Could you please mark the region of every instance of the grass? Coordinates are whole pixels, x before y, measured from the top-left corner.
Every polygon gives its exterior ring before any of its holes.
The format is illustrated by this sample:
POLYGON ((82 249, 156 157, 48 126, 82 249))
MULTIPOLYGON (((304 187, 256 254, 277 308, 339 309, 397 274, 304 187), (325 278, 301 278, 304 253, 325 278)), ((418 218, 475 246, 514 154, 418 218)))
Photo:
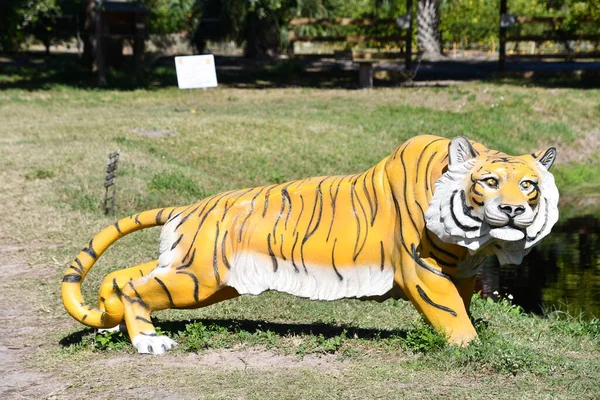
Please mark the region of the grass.
MULTIPOLYGON (((450 137, 461 134, 511 154, 527 153, 556 144, 560 161, 553 169, 564 198, 589 199, 584 208, 573 204, 571 214, 598 212, 597 194, 600 187, 596 144, 585 140, 596 138, 600 109, 600 91, 563 88, 525 87, 521 82, 476 82, 446 87, 381 88, 370 92, 298 87, 247 90, 229 86, 203 91, 180 91, 174 88, 110 89, 102 90, 62 84, 19 86, 15 70, 0 72, 5 91, 0 92, 0 199, 6 210, 0 223, 0 246, 23 244, 30 250, 13 256, 28 268, 26 277, 17 277, 0 284, 1 292, 27 307, 32 322, 49 314, 53 322, 36 326, 19 340, 41 344, 27 356, 28 368, 52 373, 65 387, 55 398, 106 397, 116 393, 125 397, 238 398, 488 398, 492 392, 497 398, 593 398, 600 390, 600 334, 598 321, 550 313, 545 318, 529 315, 505 301, 474 300, 473 315, 482 341, 465 349, 449 346, 423 322, 409 303, 394 301, 375 303, 354 301, 313 302, 278 293, 239 298, 199 310, 172 310, 156 314, 158 328, 181 344, 170 356, 150 358, 137 356, 122 333, 99 335, 73 322, 61 307, 58 282, 62 270, 92 235, 115 220, 102 214, 104 172, 108 153, 122 150, 117 185, 117 218, 152 207, 186 204, 211 193, 311 176, 357 172, 375 164, 408 138, 425 132, 450 137), (176 131, 177 135, 161 137, 139 136, 140 128, 176 131), (228 360, 222 364, 205 361, 211 354, 228 360)), ((102 257, 85 280, 85 298, 94 299, 100 281, 111 271, 157 258, 158 229, 149 229, 122 239, 102 257)))

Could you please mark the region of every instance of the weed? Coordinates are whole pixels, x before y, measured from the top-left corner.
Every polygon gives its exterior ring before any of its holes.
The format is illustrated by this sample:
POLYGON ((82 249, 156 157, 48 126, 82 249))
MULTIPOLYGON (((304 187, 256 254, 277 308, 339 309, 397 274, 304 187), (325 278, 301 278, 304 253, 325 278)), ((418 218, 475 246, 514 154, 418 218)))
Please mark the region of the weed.
POLYGON ((97 332, 94 337, 90 344, 91 344, 94 349, 101 351, 109 351, 120 350, 132 346, 126 333, 119 331, 104 331, 102 332, 97 332))
POLYGON ((191 179, 185 176, 183 173, 177 171, 175 172, 161 172, 153 175, 149 184, 149 189, 161 192, 168 191, 173 191, 182 196, 191 197, 198 199, 205 197, 206 193, 191 179))
POLYGON ((407 350, 417 353, 425 353, 442 349, 447 345, 447 341, 446 337, 438 332, 429 325, 424 322, 416 326, 413 329, 409 330, 406 336, 402 342, 402 347, 407 350))
POLYGON ((47 179, 53 178, 57 175, 56 174, 53 170, 42 168, 35 168, 34 170, 25 174, 25 178, 26 180, 47 179))

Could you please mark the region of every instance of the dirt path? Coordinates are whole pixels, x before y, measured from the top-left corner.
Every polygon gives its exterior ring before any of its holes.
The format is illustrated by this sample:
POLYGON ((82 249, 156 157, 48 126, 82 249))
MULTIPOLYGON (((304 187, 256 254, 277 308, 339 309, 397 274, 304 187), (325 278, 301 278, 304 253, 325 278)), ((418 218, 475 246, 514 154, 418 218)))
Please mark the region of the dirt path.
POLYGON ((25 252, 29 249, 24 246, 16 245, 0 245, 0 274, 4 277, 0 283, 0 357, 1 361, 0 366, 0 398, 7 399, 33 398, 37 399, 50 398, 63 388, 65 384, 52 374, 34 371, 27 368, 27 357, 41 348, 51 346, 51 341, 43 334, 56 328, 56 322, 51 313, 40 304, 40 299, 34 294, 35 286, 42 279, 47 280, 52 273, 49 269, 42 266, 29 266, 25 261, 25 252))
POLYGON ((56 274, 59 265, 28 265, 26 261, 28 252, 32 250, 43 250, 54 246, 42 244, 31 246, 2 243, 0 234, 0 275, 4 277, 0 284, 0 399, 60 399, 83 398, 128 398, 193 399, 198 398, 197 387, 180 387, 177 382, 144 379, 158 370, 176 370, 185 375, 201 376, 209 372, 256 371, 270 373, 276 370, 298 370, 308 368, 336 375, 347 366, 332 356, 319 357, 310 355, 300 359, 257 349, 223 349, 194 354, 170 354, 157 357, 146 357, 135 354, 94 354, 93 359, 87 361, 83 371, 74 364, 65 364, 55 360, 44 361, 43 365, 50 365, 50 371, 40 371, 40 358, 46 358, 59 346, 60 332, 67 332, 73 325, 55 299, 48 299, 49 295, 59 295, 56 274), (35 290, 44 285, 52 285, 52 289, 35 290))

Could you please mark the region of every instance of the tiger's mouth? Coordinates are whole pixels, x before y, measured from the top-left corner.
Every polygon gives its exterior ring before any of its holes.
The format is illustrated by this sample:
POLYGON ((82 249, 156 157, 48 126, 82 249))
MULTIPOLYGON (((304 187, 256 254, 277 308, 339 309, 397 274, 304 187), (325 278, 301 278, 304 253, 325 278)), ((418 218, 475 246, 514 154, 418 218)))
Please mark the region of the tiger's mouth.
POLYGON ((510 216, 505 213, 501 212, 498 206, 499 201, 497 200, 485 206, 484 217, 484 221, 489 225, 490 229, 489 233, 492 238, 505 241, 519 241, 525 238, 528 229, 532 224, 538 212, 527 205, 523 207, 523 213, 516 216, 510 216))
POLYGON ((493 238, 504 241, 517 241, 521 240, 525 238, 525 230, 523 229, 516 228, 510 225, 505 225, 505 226, 493 228, 489 231, 489 235, 493 238))

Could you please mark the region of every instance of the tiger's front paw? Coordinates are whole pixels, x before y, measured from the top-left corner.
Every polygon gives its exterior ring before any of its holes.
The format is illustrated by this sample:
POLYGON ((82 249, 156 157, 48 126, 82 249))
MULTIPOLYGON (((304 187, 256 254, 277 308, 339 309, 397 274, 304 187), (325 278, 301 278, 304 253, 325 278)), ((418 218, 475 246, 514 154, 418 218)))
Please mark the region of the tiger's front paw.
POLYGON ((164 353, 170 349, 174 348, 178 344, 173 340, 165 336, 151 336, 139 335, 131 341, 133 345, 137 350, 139 354, 151 354, 155 355, 164 353))

